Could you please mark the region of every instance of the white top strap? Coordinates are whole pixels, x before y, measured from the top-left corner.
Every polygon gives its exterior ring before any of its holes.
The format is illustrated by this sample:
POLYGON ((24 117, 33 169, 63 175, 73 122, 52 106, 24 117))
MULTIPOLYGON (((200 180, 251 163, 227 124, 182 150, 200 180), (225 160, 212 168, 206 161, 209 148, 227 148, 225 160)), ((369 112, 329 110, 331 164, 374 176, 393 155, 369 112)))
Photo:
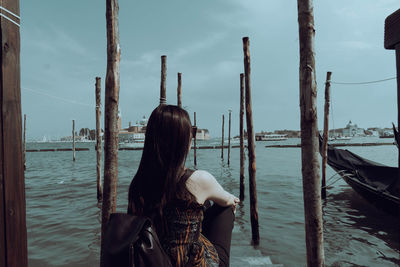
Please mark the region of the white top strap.
MULTIPOLYGON (((0 13, 0 16, 6 19, 14 24, 19 27, 20 27, 20 24, 16 21, 11 18, 5 14, 4 13, 0 13)), ((19 16, 5 8, 1 6, 0 5, 0 10, 3 11, 4 11, 10 14, 14 17, 18 19, 19 20, 20 20, 20 16, 19 16)))

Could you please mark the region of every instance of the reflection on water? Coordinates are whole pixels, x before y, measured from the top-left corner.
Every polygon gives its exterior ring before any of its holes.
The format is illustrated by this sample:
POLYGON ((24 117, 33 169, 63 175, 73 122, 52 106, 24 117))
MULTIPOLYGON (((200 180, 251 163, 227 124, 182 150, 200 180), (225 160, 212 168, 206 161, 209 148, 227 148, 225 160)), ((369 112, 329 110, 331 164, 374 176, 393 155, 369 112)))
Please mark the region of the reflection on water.
POLYGON ((349 187, 343 186, 339 192, 329 194, 323 208, 325 223, 325 249, 328 254, 333 253, 337 255, 335 261, 332 262, 333 266, 396 266, 400 265, 399 228, 400 223, 399 218, 388 214, 376 208, 363 199, 349 187), (358 265, 354 265, 355 261, 358 265))

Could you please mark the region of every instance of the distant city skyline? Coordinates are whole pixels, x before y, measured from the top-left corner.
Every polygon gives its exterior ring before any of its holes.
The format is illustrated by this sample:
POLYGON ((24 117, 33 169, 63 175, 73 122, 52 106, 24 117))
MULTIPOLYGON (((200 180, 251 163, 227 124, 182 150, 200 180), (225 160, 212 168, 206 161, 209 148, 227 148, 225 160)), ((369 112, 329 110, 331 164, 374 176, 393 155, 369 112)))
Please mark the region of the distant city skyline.
MULTIPOLYGON (((191 117, 196 110, 198 127, 209 129, 212 137, 221 136, 222 113, 228 118, 228 110, 232 108, 232 135, 237 135, 239 126, 239 75, 243 70, 242 37, 248 36, 250 40, 253 115, 255 131, 300 130, 299 97, 299 61, 297 7, 296 1, 284 0, 255 0, 251 1, 225 0, 194 2, 178 0, 151 2, 136 2, 120 0, 119 22, 121 51, 120 86, 120 106, 123 126, 149 115, 159 102, 160 73, 160 55, 167 55, 167 102, 176 105, 177 72, 182 72, 182 100, 191 117)), ((102 103, 104 107, 104 85, 106 66, 106 48, 105 3, 92 0, 80 2, 79 8, 65 0, 43 0, 39 3, 32 1, 21 2, 21 82, 22 114, 27 114, 27 139, 65 136, 71 133, 73 118, 76 122, 76 128, 95 128, 95 76, 102 77, 102 103)), ((318 127, 323 128, 324 83, 327 71, 332 71, 332 82, 363 82, 396 77, 395 56, 393 50, 385 50, 383 46, 384 19, 399 8, 398 0, 362 1, 314 1, 316 63, 318 94, 318 127)), ((396 79, 365 85, 350 85, 332 84, 331 90, 332 100, 330 127, 343 127, 350 119, 363 128, 374 127, 390 127, 392 122, 397 122, 397 100, 396 79)))

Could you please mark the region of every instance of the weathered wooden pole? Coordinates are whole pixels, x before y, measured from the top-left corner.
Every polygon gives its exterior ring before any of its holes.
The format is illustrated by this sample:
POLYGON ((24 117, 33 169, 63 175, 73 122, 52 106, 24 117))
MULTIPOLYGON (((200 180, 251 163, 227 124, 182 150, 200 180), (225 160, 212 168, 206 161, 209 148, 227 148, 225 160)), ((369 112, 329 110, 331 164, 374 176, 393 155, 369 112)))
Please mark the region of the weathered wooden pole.
POLYGON ((26 207, 25 196, 25 184, 23 159, 22 150, 22 127, 21 104, 20 71, 20 18, 18 14, 20 13, 19 0, 1 0, 0 35, 1 49, 0 64, 0 112, 1 116, 0 121, 0 212, 0 267, 24 267, 28 266, 27 253, 26 207))
POLYGON ((162 104, 166 104, 166 78, 167 68, 166 61, 167 57, 166 55, 162 55, 161 58, 161 74, 160 93, 160 105, 162 104))
POLYGON ((241 201, 243 201, 245 196, 244 192, 245 188, 244 173, 245 164, 244 163, 245 159, 244 142, 244 129, 243 125, 244 109, 244 75, 242 72, 240 75, 240 127, 239 131, 240 135, 240 193, 239 197, 241 201))
POLYGON ((196 112, 194 112, 194 126, 196 130, 194 133, 194 137, 193 135, 194 141, 194 165, 197 166, 197 153, 196 155, 197 150, 196 152, 197 146, 196 147, 197 136, 196 138, 197 132, 196 117, 196 112))
MULTIPOLYGON (((396 58, 397 82, 397 97, 398 119, 397 126, 400 130, 400 8, 385 19, 385 24, 384 45, 385 49, 395 50, 396 58)), ((398 184, 400 184, 400 148, 398 151, 398 159, 399 175, 398 184)))
POLYGON ((251 91, 250 74, 251 76, 250 58, 249 41, 249 37, 244 37, 243 40, 244 64, 245 76, 245 91, 246 113, 247 132, 248 148, 249 168, 248 166, 249 174, 249 184, 250 206, 251 225, 252 231, 252 240, 254 245, 259 245, 259 231, 258 212, 257 201, 256 178, 256 165, 255 142, 255 138, 253 128, 252 110, 251 91))
POLYGON ((101 121, 101 79, 100 77, 96 77, 95 89, 96 101, 96 111, 95 109, 96 115, 96 156, 97 162, 96 166, 97 174, 97 198, 99 202, 102 200, 102 195, 101 174, 101 169, 102 147, 101 126, 100 119, 101 121))
POLYGON ((178 107, 182 108, 182 93, 181 89, 182 91, 181 82, 181 73, 178 73, 177 76, 178 85, 177 90, 177 103, 178 107))
POLYGON ((317 122, 317 118, 316 97, 317 93, 315 64, 314 53, 314 38, 315 32, 312 0, 298 0, 298 15, 299 33, 300 55, 299 77, 300 89, 301 136, 302 166, 305 224, 307 259, 307 266, 317 267, 324 266, 323 231, 322 217, 321 198, 320 173, 318 157, 319 145, 319 136, 317 122))
POLYGON ((73 157, 73 161, 75 161, 75 120, 71 121, 73 122, 72 129, 72 143, 73 157))
POLYGON ((24 170, 26 170, 26 114, 24 114, 24 132, 23 147, 23 158, 24 166, 24 170))
POLYGON ((327 154, 327 150, 329 134, 329 117, 330 95, 330 90, 331 72, 327 72, 325 87, 325 95, 324 116, 324 123, 323 136, 322 157, 322 180, 321 195, 324 200, 326 197, 326 174, 327 154))
POLYGON ((223 153, 224 155, 224 115, 222 115, 222 133, 221 148, 221 159, 225 158, 224 157, 223 153))
MULTIPOLYGON (((104 235, 111 213, 115 212, 116 207, 117 193, 118 163, 118 110, 120 83, 120 53, 118 15, 118 0, 106 0, 106 14, 107 36, 107 67, 105 88, 104 141, 104 162, 102 216, 102 231, 101 256, 103 252, 104 240, 104 235)), ((101 259, 101 266, 104 267, 104 263, 101 259)))
MULTIPOLYGON (((398 122, 397 127, 399 132, 400 130, 400 42, 396 44, 396 59, 397 77, 397 96, 398 114, 398 122)), ((398 151, 398 161, 399 175, 398 184, 400 184, 400 148, 398 151)), ((400 28, 400 25, 397 26, 400 28)), ((400 15, 398 16, 399 18, 400 16, 400 15)), ((400 20, 400 19, 398 20, 399 22, 400 20)))
POLYGON ((228 125, 229 123, 228 136, 228 158, 227 162, 229 166, 230 164, 230 157, 231 141, 231 110, 229 110, 229 121, 228 125))

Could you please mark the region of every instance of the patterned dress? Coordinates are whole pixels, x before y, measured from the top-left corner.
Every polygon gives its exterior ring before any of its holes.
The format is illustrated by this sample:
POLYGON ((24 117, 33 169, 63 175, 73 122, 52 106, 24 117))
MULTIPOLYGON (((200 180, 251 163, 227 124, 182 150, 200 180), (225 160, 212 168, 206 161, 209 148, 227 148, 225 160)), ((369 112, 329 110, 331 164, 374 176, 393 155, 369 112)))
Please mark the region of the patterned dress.
POLYGON ((203 205, 182 200, 176 200, 168 205, 165 209, 164 214, 167 224, 168 230, 163 243, 165 250, 170 257, 173 265, 179 267, 187 266, 188 263, 196 267, 218 267, 219 263, 219 258, 216 250, 212 243, 205 237, 201 234, 203 215, 203 205))

